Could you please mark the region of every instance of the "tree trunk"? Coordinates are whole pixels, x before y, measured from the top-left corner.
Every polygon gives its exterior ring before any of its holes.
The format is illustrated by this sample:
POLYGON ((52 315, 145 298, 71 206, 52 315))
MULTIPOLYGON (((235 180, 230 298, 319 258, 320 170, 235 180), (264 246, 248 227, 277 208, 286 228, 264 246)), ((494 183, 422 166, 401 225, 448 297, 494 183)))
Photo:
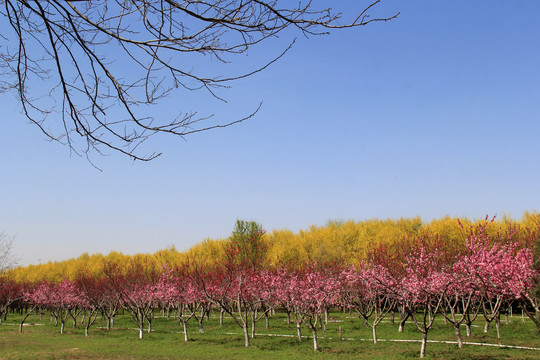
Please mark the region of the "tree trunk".
POLYGON ((298 341, 301 341, 302 339, 301 328, 301 324, 299 323, 297 323, 297 335, 298 341))
POLYGON ((63 334, 64 332, 64 323, 65 325, 64 321, 61 321, 61 325, 60 334, 63 334))
POLYGON ((202 335, 204 332, 203 323, 203 319, 202 316, 198 322, 199 324, 199 331, 202 335))
POLYGON ((459 324, 455 325, 454 324, 455 333, 457 340, 458 346, 459 348, 463 348, 463 342, 461 333, 459 324))
POLYGON ((500 328, 500 315, 498 314, 495 319, 496 330, 497 332, 498 344, 501 345, 500 328))
POLYGON ((313 337, 313 343, 314 351, 318 351, 318 345, 317 332, 316 327, 313 327, 312 331, 313 337))
POLYGON ((423 333, 422 334, 422 340, 420 354, 420 358, 424 358, 426 353, 427 337, 427 332, 423 333))
POLYGON ((138 312, 138 313, 140 317, 139 330, 139 339, 143 339, 144 325, 144 318, 139 309, 138 312))
POLYGON ((183 325, 184 337, 185 342, 188 342, 189 340, 187 329, 187 325, 185 321, 182 321, 183 325))
POLYGON ((376 327, 377 326, 372 326, 373 337, 373 341, 375 345, 377 342, 376 327))
POLYGON ((85 327, 85 337, 88 337, 89 329, 88 327, 85 327))
POLYGON ((403 332, 404 328, 404 326, 406 322, 410 315, 408 315, 410 314, 406 312, 404 313, 400 313, 400 321, 398 330, 399 332, 403 332))
POLYGON ((220 327, 224 326, 223 325, 224 313, 224 311, 221 307, 220 311, 220 315, 219 320, 220 327))
POLYGON ((249 347, 250 345, 249 334, 249 330, 247 324, 247 322, 243 327, 244 337, 245 343, 245 347, 249 347))

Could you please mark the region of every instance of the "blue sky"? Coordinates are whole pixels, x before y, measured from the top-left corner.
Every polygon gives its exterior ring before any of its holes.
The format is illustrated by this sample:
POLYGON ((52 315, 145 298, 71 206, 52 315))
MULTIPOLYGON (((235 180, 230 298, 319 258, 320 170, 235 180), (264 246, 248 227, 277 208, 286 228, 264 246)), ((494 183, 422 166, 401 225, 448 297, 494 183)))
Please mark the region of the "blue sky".
MULTIPOLYGON (((183 250, 207 238, 224 238, 231 234, 235 219, 257 220, 268 230, 288 228, 295 231, 336 219, 398 218, 420 216, 426 220, 447 215, 474 218, 506 214, 519 218, 525 210, 540 210, 540 24, 537 19, 540 1, 396 1, 384 0, 376 14, 401 13, 395 21, 304 39, 301 35, 290 53, 263 73, 233 84, 233 89, 221 93, 229 102, 222 105, 204 94, 178 92, 155 108, 155 117, 167 116, 182 108, 211 114, 224 121, 244 116, 263 102, 263 107, 255 118, 233 127, 192 135, 184 140, 165 136, 154 138, 148 145, 165 154, 151 163, 134 163, 119 154, 93 158, 102 173, 61 145, 47 142, 37 128, 26 123, 11 93, 0 96, 3 111, 0 126, 0 160, 2 167, 0 194, 0 231, 15 236, 14 251, 22 264, 68 259, 84 252, 153 252, 171 245, 183 250)), ((235 60, 233 67, 244 68, 279 53, 286 38, 282 38, 235 60)), ((361 6, 354 0, 341 0, 334 7, 348 16, 361 6)))

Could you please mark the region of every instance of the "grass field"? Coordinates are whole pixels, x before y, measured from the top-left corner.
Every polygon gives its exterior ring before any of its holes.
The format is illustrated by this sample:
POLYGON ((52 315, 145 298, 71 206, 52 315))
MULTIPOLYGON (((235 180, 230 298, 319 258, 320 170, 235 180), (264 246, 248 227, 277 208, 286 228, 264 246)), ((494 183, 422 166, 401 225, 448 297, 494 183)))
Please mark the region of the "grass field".
MULTIPOLYGON (((371 340, 371 328, 367 327, 352 314, 332 313, 333 320, 326 325, 326 338, 321 328, 319 334, 320 352, 312 351, 312 340, 306 337, 300 342, 293 336, 296 332, 294 325, 287 324, 286 317, 278 312, 270 321, 270 329, 265 329, 264 321, 257 323, 256 335, 249 348, 245 348, 242 331, 231 319, 226 318, 222 328, 215 313, 204 324, 205 334, 199 333, 197 324, 194 320, 187 325, 191 340, 186 343, 177 320, 157 316, 152 323, 152 333, 144 333, 144 339, 138 339, 138 331, 127 313, 117 317, 114 328, 110 330, 104 329, 105 322, 99 321, 91 328, 88 338, 84 336, 84 326, 73 328, 71 322, 66 324, 65 334, 60 334, 59 326, 54 326, 45 315, 42 320, 36 315, 30 316, 22 334, 18 332, 19 316, 11 314, 0 326, 0 359, 247 359, 384 359, 414 359, 419 357, 420 342, 399 342, 381 341, 374 345, 371 340), (339 340, 339 326, 343 329, 343 340, 339 340), (268 334, 289 336, 269 336, 268 334)), ((460 350, 456 344, 428 343, 427 350, 427 359, 540 359, 540 351, 499 347, 466 345, 460 350)), ((530 319, 523 321, 520 316, 513 316, 507 325, 503 317, 501 321, 502 344, 507 345, 540 348, 540 337, 530 319)), ((419 340, 421 336, 412 323, 407 323, 404 332, 399 333, 396 326, 387 321, 377 327, 379 340, 391 339, 402 340, 419 340)), ((476 321, 472 336, 468 339, 463 328, 464 341, 469 342, 498 344, 494 324, 489 333, 483 334, 483 321, 476 321)), ((444 324, 442 317, 438 317, 434 328, 429 335, 429 340, 455 341, 452 326, 444 324)), ((308 329, 302 329, 305 335, 309 334, 308 329)))

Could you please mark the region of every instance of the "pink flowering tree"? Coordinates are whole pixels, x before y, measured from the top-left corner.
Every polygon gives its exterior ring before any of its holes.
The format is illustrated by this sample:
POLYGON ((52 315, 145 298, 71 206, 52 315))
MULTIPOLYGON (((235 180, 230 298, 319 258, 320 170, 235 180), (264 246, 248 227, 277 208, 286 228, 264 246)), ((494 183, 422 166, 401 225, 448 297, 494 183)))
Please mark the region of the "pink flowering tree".
POLYGON ((411 317, 416 327, 422 335, 420 355, 421 359, 425 357, 428 334, 432 327, 437 314, 442 304, 443 298, 450 281, 449 269, 445 269, 445 264, 441 260, 445 258, 439 249, 436 247, 429 249, 426 243, 425 239, 418 239, 418 247, 410 252, 406 257, 405 270, 405 274, 399 285, 395 287, 398 297, 403 303, 411 317))
POLYGON ((139 339, 143 338, 144 327, 145 321, 148 322, 148 333, 151 333, 151 325, 153 318, 153 313, 155 297, 153 286, 152 284, 141 281, 130 281, 126 286, 122 293, 122 303, 126 308, 130 310, 130 313, 139 330, 139 339))
POLYGON ((49 309, 56 323, 60 322, 60 333, 64 334, 65 324, 68 318, 76 316, 75 312, 88 306, 88 300, 84 295, 69 279, 65 279, 62 283, 55 285, 45 282, 41 283, 30 292, 26 294, 27 301, 35 306, 49 309))
POLYGON ((216 304, 226 313, 230 315, 244 333, 244 345, 249 348, 250 344, 249 329, 254 327, 255 323, 272 309, 267 306, 264 311, 258 312, 264 302, 264 294, 268 293, 268 284, 261 280, 265 263, 267 246, 263 238, 265 232, 260 225, 253 221, 249 222, 238 220, 232 235, 225 247, 225 255, 221 262, 212 269, 205 269, 199 265, 195 264, 190 276, 194 282, 207 299, 216 304))
POLYGON ((485 332, 488 331, 490 323, 495 320, 497 335, 500 342, 500 309, 504 302, 525 298, 533 285, 533 281, 537 274, 533 267, 533 255, 530 249, 519 249, 519 243, 509 243, 505 245, 492 244, 477 236, 472 236, 467 241, 468 254, 464 256, 458 264, 461 270, 468 273, 469 277, 474 283, 476 290, 482 297, 482 313, 486 321, 485 332))
POLYGON ((22 298, 22 287, 14 282, 8 279, 4 278, 0 276, 0 325, 2 322, 2 320, 5 320, 8 310, 11 305, 17 301, 22 298))
POLYGON ((111 296, 116 299, 118 299, 118 295, 113 295, 110 289, 107 278, 99 278, 89 275, 88 276, 82 275, 78 277, 75 283, 77 287, 82 293, 87 300, 85 311, 85 315, 86 319, 84 323, 85 329, 85 336, 89 336, 89 329, 97 322, 98 315, 102 315, 108 319, 107 324, 107 328, 110 329, 111 323, 111 319, 116 313, 118 311, 119 301, 115 301, 111 302, 111 296))
POLYGON ((281 281, 283 284, 275 294, 295 315, 298 324, 302 323, 312 332, 314 352, 318 350, 318 344, 317 327, 323 313, 329 308, 338 304, 340 285, 339 280, 333 271, 321 270, 317 269, 312 265, 305 269, 292 273, 282 272, 283 278, 281 281))
POLYGON ((195 318, 199 323, 200 332, 204 332, 202 323, 206 309, 204 304, 208 302, 205 296, 194 284, 184 271, 177 271, 164 267, 158 281, 154 287, 154 295, 156 300, 160 307, 168 309, 175 309, 178 317, 178 320, 183 329, 185 342, 189 341, 187 326, 190 319, 195 318))
POLYGON ((383 319, 394 307, 396 303, 396 296, 389 290, 395 287, 396 281, 385 267, 371 264, 371 267, 362 262, 358 267, 350 267, 342 271, 341 276, 341 289, 340 296, 341 300, 346 307, 354 310, 367 326, 372 327, 373 340, 377 344, 377 336, 376 329, 378 325, 383 319))
POLYGON ((146 321, 148 324, 148 332, 150 334, 153 317, 154 304, 157 302, 154 290, 154 285, 158 277, 158 273, 154 266, 155 264, 147 258, 134 258, 130 264, 125 275, 114 272, 114 276, 110 277, 111 284, 116 292, 120 294, 121 302, 122 306, 128 310, 139 330, 139 339, 143 339, 144 325, 146 321))
POLYGON ((199 326, 199 333, 204 333, 203 323, 205 316, 210 310, 211 303, 201 290, 198 287, 188 276, 175 276, 176 286, 179 292, 178 303, 178 319, 183 328, 185 341, 189 340, 187 329, 187 324, 191 319, 195 319, 199 326))

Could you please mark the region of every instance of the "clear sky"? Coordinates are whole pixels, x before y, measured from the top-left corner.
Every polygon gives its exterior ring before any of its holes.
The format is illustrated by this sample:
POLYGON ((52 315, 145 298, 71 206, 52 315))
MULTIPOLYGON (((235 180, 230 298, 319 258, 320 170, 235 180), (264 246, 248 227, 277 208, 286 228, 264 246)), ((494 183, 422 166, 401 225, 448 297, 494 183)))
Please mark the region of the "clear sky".
MULTIPOLYGON (((525 210, 540 210, 540 1, 480 1, 384 0, 376 14, 385 15, 399 11, 397 20, 305 39, 301 35, 291 52, 265 72, 233 84, 233 88, 220 94, 230 101, 221 105, 205 95, 174 93, 172 99, 155 108, 155 117, 168 116, 180 107, 216 114, 216 118, 226 121, 242 117, 264 102, 256 117, 234 127, 193 135, 184 140, 161 135, 149 144, 165 154, 150 163, 134 163, 120 154, 94 158, 102 173, 58 143, 47 142, 37 127, 27 124, 12 94, 1 94, 0 149, 0 230, 15 237, 14 250, 22 265, 76 257, 85 252, 154 252, 174 244, 181 251, 207 238, 224 238, 230 235, 236 219, 256 220, 268 230, 287 228, 296 231, 334 219, 398 218, 420 216, 426 220, 447 215, 473 218, 505 214, 519 218, 525 210)), ((275 42, 238 59, 235 66, 243 67, 281 52, 275 42)), ((364 3, 356 0, 331 1, 347 18, 364 3)))

